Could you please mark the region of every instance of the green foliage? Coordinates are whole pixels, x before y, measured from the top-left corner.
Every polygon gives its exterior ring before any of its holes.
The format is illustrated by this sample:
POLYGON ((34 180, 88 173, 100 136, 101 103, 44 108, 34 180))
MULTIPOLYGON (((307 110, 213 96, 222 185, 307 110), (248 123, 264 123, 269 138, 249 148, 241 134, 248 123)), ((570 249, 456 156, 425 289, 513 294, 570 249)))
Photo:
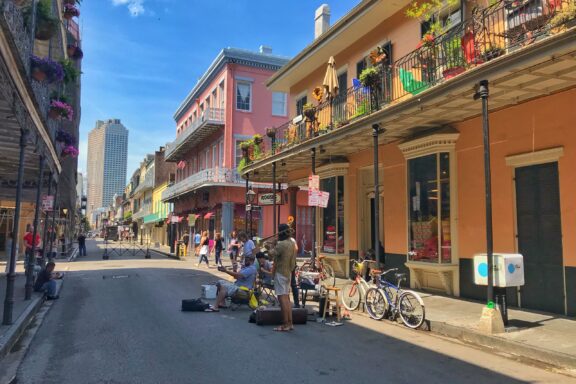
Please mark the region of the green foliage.
POLYGON ((564 24, 572 20, 576 19, 576 3, 573 2, 563 6, 562 10, 557 10, 555 15, 550 21, 550 25, 554 27, 564 24))
POLYGON ((420 20, 420 21, 429 23, 429 29, 427 33, 437 36, 443 33, 448 25, 443 25, 440 18, 440 12, 447 10, 449 13, 459 5, 460 0, 429 0, 425 1, 414 1, 408 8, 405 13, 407 17, 420 20))
POLYGON ((375 67, 369 67, 364 69, 361 73, 359 77, 359 79, 363 86, 372 86, 377 83, 380 74, 377 68, 375 67))
POLYGON ((244 156, 240 161, 237 167, 237 170, 240 174, 244 168, 248 165, 248 158, 247 160, 244 156))
POLYGON ((77 79, 80 73, 73 62, 71 60, 67 59, 65 60, 59 61, 63 68, 64 72, 64 83, 68 84, 76 82, 77 79))
POLYGON ((457 35, 452 38, 444 43, 445 57, 445 63, 447 68, 458 67, 465 67, 466 63, 461 43, 461 38, 457 35))

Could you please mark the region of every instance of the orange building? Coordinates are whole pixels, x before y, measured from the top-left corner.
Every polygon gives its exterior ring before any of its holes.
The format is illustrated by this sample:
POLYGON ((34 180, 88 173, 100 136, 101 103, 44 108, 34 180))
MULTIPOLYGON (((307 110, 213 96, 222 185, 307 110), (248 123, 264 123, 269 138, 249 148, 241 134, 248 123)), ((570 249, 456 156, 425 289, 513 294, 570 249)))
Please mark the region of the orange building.
POLYGON ((323 5, 317 12, 317 38, 268 80, 270 90, 287 92, 294 101, 290 106, 290 121, 276 128, 277 152, 262 155, 243 170, 254 181, 269 182, 273 162, 282 170, 282 182, 305 189, 311 172, 311 151, 315 151, 316 173, 321 177, 320 189, 331 193, 328 208, 317 208, 316 233, 319 254, 325 254, 340 275, 349 274, 349 262, 374 246, 374 217, 378 218, 386 266, 409 270, 411 287, 475 299, 485 299, 486 289, 473 283, 473 256, 486 251, 485 188, 481 101, 474 98, 479 81, 488 80, 494 251, 498 253, 521 253, 525 260, 525 286, 506 289, 509 302, 513 305, 575 316, 576 310, 576 173, 571 169, 576 163, 576 32, 573 11, 575 0, 475 1, 451 1, 425 22, 406 16, 411 1, 362 1, 334 25, 329 26, 329 9, 323 5), (311 104, 314 88, 323 86, 328 60, 333 56, 339 89, 311 104), (379 135, 379 212, 375 215, 373 127, 384 128, 379 135), (428 29, 435 22, 438 30, 428 29))

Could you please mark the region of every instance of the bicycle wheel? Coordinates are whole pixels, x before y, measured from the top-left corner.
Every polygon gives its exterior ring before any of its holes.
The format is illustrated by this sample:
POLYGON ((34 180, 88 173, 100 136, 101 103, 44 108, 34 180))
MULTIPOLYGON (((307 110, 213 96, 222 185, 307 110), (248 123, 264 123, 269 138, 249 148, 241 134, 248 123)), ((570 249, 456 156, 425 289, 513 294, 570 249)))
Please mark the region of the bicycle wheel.
POLYGON ((378 320, 383 319, 388 311, 388 302, 383 292, 377 288, 373 287, 374 288, 370 288, 366 294, 366 307, 367 311, 371 318, 378 320))
POLYGON ((410 291, 404 291, 400 296, 398 303, 399 314, 403 322, 407 327, 415 329, 421 326, 425 319, 425 308, 423 302, 420 297, 416 294, 410 291))
POLYGON ((359 306, 362 299, 360 289, 358 285, 355 281, 350 281, 342 288, 341 293, 341 300, 344 307, 348 310, 352 311, 356 310, 359 306))
POLYGON ((333 269, 332 266, 326 263, 323 263, 322 266, 321 280, 326 281, 327 281, 333 286, 335 286, 336 280, 335 274, 333 269))

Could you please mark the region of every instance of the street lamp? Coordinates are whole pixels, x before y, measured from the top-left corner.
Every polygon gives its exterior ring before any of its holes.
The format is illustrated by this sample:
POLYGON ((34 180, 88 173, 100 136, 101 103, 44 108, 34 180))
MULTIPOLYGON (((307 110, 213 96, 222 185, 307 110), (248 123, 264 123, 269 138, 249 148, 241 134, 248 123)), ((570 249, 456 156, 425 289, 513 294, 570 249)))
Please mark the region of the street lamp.
POLYGON ((250 207, 250 226, 249 224, 250 230, 250 235, 248 236, 252 237, 253 216, 252 213, 252 204, 255 200, 256 194, 252 189, 251 186, 248 191, 246 193, 246 199, 250 207))
POLYGON ((143 223, 140 227, 140 245, 143 245, 143 237, 144 227, 143 223))

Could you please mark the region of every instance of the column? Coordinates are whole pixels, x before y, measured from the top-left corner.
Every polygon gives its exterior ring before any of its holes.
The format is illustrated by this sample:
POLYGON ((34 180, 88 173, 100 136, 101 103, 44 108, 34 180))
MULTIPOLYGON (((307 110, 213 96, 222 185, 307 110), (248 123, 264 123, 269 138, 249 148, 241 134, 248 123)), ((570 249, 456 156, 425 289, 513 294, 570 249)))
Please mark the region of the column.
POLYGON ((226 244, 228 243, 230 234, 233 230, 239 230, 234 227, 234 202, 222 202, 221 226, 222 228, 222 236, 226 244))

